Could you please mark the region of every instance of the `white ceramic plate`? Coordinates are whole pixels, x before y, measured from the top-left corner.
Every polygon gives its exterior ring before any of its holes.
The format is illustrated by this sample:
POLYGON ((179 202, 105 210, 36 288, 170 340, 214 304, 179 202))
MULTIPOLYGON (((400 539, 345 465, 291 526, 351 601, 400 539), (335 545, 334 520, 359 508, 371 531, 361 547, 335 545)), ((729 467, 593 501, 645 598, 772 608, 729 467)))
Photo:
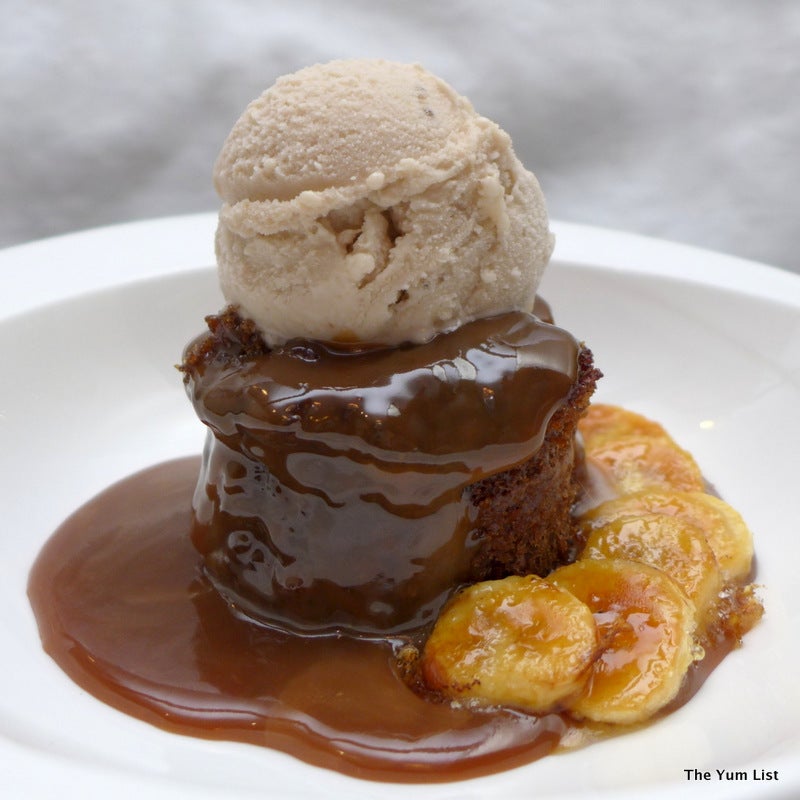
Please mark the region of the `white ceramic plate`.
MULTIPOLYGON (((185 342, 202 328, 204 315, 222 306, 211 267, 214 217, 208 214, 133 224, 67 236, 0 252, 0 275, 7 290, 0 306, 0 466, 3 525, 0 531, 0 759, 4 796, 32 798, 66 797, 165 798, 399 798, 408 795, 408 786, 365 783, 307 766, 267 749, 172 736, 104 706, 71 683, 42 651, 26 595, 26 574, 42 543, 70 512, 115 480, 163 459, 199 452, 203 437, 174 368, 185 342)), ((414 786, 418 798, 604 798, 688 796, 702 798, 797 797, 800 790, 800 643, 800 602, 796 578, 800 552, 796 530, 796 477, 800 439, 800 278, 781 271, 690 248, 580 226, 555 224, 559 245, 543 289, 561 324, 589 342, 606 376, 596 397, 645 413, 662 422, 693 453, 717 488, 742 512, 754 531, 767 616, 685 707, 651 727, 492 777, 460 783, 414 786), (712 773, 708 781, 687 778, 687 769, 712 773), (716 771, 741 772, 747 779, 719 779, 716 771), (778 781, 755 781, 763 772, 778 772, 778 781)))

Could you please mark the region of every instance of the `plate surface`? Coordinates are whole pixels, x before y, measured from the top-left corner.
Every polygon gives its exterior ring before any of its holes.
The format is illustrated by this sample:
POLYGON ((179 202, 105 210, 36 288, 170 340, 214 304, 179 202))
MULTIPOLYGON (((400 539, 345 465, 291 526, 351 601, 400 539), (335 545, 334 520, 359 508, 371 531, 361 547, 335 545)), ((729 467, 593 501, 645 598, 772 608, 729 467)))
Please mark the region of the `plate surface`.
MULTIPOLYGON (((253 747, 173 736, 105 707, 72 684, 42 651, 26 595, 27 571, 44 541, 69 513, 115 480, 161 460, 200 452, 204 433, 183 393, 176 365, 185 343, 203 328, 203 317, 223 305, 212 268, 213 214, 140 223, 71 235, 0 252, 0 273, 9 289, 0 306, 0 342, 4 379, 0 389, 0 468, 5 525, 0 532, 0 627, 4 656, 0 661, 0 766, 11 797, 90 797, 141 798, 272 797, 401 798, 410 790, 403 785, 365 783, 304 765, 285 755, 253 747)), ((800 598, 795 587, 800 554, 794 501, 800 425, 800 278, 778 270, 695 249, 592 228, 554 223, 559 245, 542 289, 560 324, 588 343, 605 375, 595 399, 626 406, 659 420, 694 456, 721 494, 740 510, 753 529, 767 615, 739 649, 723 661, 690 704, 650 727, 492 777, 459 783, 413 787, 419 798, 531 797, 556 799, 695 796, 699 798, 797 797, 800 790, 800 685, 795 676, 800 657, 800 598), (686 770, 712 773, 709 781, 690 779, 686 770), (717 770, 743 773, 745 778, 718 779, 717 770), (777 769, 778 781, 755 780, 777 769)))

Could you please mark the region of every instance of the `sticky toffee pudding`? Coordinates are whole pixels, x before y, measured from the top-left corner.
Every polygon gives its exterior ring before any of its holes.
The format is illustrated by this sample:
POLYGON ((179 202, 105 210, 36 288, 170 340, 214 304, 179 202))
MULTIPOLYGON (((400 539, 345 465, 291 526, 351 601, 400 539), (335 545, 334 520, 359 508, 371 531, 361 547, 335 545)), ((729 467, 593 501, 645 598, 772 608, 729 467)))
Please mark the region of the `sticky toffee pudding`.
POLYGON ((733 509, 707 493, 701 470, 658 424, 616 407, 589 404, 600 374, 587 347, 556 325, 536 291, 554 245, 539 182, 516 158, 508 136, 445 83, 418 66, 360 59, 313 66, 282 79, 251 104, 231 131, 214 168, 215 185, 223 200, 215 247, 225 307, 185 350, 181 368, 188 396, 208 432, 204 455, 154 466, 109 488, 70 517, 44 546, 29 575, 29 595, 46 652, 85 690, 112 707, 174 733, 261 745, 354 777, 399 782, 458 780, 504 770, 652 719, 685 701, 762 613, 752 581, 752 536, 733 509))
POLYGON ((266 624, 320 633, 339 630, 379 635, 417 629, 432 620, 455 586, 525 572, 542 575, 574 556, 578 531, 570 512, 577 495, 574 440, 578 420, 586 410, 597 376, 590 353, 563 330, 520 311, 473 322, 422 345, 378 349, 294 339, 275 349, 257 346, 250 325, 230 309, 208 320, 211 330, 188 347, 182 367, 195 410, 210 429, 194 503, 193 542, 203 557, 208 576, 233 608, 266 624))

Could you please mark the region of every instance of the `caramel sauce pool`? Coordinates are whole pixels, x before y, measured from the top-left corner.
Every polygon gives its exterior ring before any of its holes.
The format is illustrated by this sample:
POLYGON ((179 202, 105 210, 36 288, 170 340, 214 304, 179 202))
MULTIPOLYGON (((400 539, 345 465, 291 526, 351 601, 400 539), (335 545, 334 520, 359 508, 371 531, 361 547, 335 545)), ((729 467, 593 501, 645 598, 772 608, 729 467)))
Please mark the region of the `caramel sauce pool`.
MULTIPOLYGON (((397 673, 395 653, 403 640, 287 635, 236 617, 203 575, 201 558, 190 542, 191 502, 200 462, 193 457, 157 465, 113 485, 72 515, 46 544, 31 571, 28 590, 46 651, 75 682, 104 703, 168 731, 204 738, 239 741, 284 751, 306 762, 365 779, 402 782, 459 780, 492 773, 530 762, 555 750, 565 733, 576 732, 577 724, 557 714, 535 717, 508 710, 474 711, 431 702, 416 695, 397 673)), ((678 703, 692 695, 731 644, 723 643, 693 669, 678 703)), ((604 732, 597 728, 578 731, 583 738, 592 739, 604 732)))
POLYGON ((395 640, 291 636, 238 619, 203 576, 201 558, 190 542, 191 500, 200 464, 194 457, 158 465, 110 487, 70 517, 44 547, 30 574, 29 593, 46 651, 75 682, 100 700, 126 713, 170 731, 204 738, 240 741, 286 751, 304 761, 362 778, 397 781, 427 781, 461 779, 502 770, 543 756, 557 746, 566 724, 556 715, 540 718, 505 711, 479 713, 430 702, 416 695, 396 673, 395 640))

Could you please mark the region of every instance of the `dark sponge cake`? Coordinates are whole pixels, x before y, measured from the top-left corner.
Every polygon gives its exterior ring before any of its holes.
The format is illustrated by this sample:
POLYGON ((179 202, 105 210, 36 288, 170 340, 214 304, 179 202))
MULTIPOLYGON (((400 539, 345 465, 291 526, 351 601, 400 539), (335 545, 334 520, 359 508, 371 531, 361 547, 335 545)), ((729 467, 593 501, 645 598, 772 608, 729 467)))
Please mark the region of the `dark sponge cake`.
POLYGON ((580 489, 578 477, 581 457, 575 438, 578 421, 587 409, 600 372, 594 368, 591 351, 584 348, 579 352, 579 375, 565 402, 551 417, 542 447, 522 464, 502 471, 470 486, 470 498, 478 510, 476 525, 482 545, 473 562, 473 575, 476 580, 496 579, 511 575, 535 574, 543 577, 557 566, 574 559, 578 535, 570 513, 580 489))
POLYGON ((209 330, 188 346, 182 366, 188 391, 197 412, 210 429, 194 503, 193 542, 204 558, 205 572, 235 609, 268 625, 314 631, 349 630, 371 635, 411 630, 429 623, 455 588, 469 582, 516 573, 545 573, 571 557, 577 533, 570 512, 577 493, 575 431, 599 377, 589 352, 568 333, 527 313, 515 312, 472 322, 423 344, 387 348, 296 339, 270 350, 252 323, 230 308, 208 320, 209 330))

